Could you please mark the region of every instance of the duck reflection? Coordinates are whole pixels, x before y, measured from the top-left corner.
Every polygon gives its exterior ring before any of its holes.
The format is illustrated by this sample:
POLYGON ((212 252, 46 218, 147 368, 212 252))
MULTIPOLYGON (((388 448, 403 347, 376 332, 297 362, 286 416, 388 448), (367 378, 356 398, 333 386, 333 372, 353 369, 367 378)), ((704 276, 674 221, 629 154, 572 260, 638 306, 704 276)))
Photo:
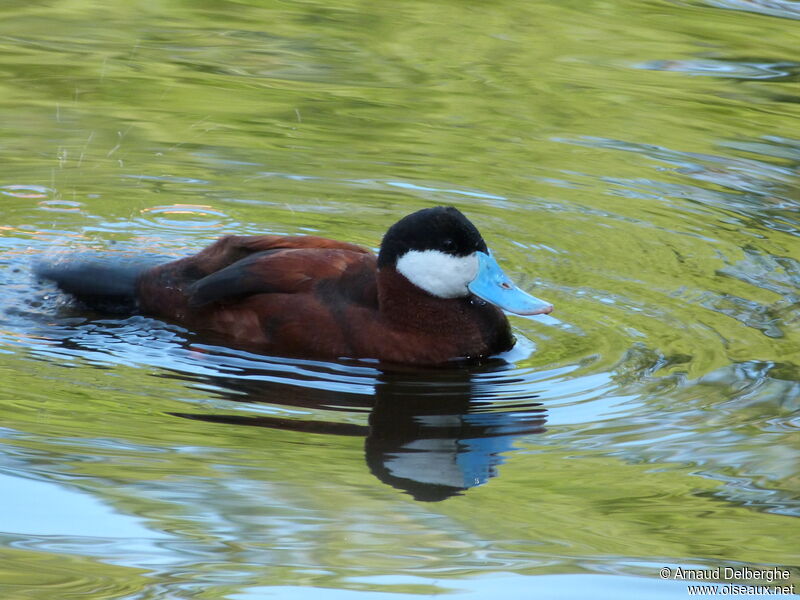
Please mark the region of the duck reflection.
POLYGON ((423 501, 440 501, 486 483, 498 474, 497 468, 504 460, 503 455, 513 449, 516 437, 544 432, 546 412, 539 403, 517 398, 490 399, 489 388, 497 384, 481 382, 479 373, 508 367, 507 363, 499 361, 479 368, 457 368, 441 370, 379 370, 372 395, 305 387, 248 378, 248 374, 239 373, 235 378, 213 377, 211 383, 223 390, 226 399, 242 402, 258 402, 353 413, 370 411, 366 424, 245 415, 170 413, 176 416, 217 423, 263 427, 310 433, 364 437, 366 464, 378 479, 423 501))
POLYGON ((544 431, 545 411, 538 403, 516 404, 513 410, 499 410, 490 402, 476 399, 476 386, 467 370, 435 376, 433 381, 420 380, 418 374, 412 377, 385 373, 376 387, 375 404, 369 418, 370 429, 365 442, 366 461, 373 474, 386 483, 408 492, 417 500, 434 501, 442 500, 487 482, 498 474, 497 468, 503 461, 503 453, 511 451, 516 437, 544 431))

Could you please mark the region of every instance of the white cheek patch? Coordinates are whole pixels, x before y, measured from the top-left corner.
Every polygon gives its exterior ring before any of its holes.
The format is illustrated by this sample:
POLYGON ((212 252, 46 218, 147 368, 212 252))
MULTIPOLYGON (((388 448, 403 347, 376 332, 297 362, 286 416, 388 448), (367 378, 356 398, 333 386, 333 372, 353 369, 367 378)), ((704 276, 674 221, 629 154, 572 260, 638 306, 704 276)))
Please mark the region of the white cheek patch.
POLYGON ((478 270, 478 258, 474 253, 470 255, 461 257, 448 254, 435 250, 417 251, 412 249, 397 260, 396 269, 412 283, 418 287, 437 297, 446 298, 466 297, 469 293, 468 284, 476 277, 478 270))

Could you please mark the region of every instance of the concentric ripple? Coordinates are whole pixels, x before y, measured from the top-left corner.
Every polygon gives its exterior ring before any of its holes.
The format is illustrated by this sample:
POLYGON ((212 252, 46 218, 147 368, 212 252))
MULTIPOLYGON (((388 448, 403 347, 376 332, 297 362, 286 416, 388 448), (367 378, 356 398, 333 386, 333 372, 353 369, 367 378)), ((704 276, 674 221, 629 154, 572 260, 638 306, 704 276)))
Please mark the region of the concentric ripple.
POLYGON ((146 226, 178 232, 212 230, 217 230, 230 224, 232 220, 223 212, 208 205, 175 204, 150 207, 142 210, 138 219, 139 224, 146 226))

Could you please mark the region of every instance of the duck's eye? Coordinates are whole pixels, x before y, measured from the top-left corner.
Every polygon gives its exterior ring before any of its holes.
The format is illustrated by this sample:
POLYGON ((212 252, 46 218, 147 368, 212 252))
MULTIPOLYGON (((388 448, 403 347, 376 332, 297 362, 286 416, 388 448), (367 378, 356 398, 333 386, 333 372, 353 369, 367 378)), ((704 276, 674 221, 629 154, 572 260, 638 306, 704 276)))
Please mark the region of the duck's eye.
POLYGON ((445 250, 450 251, 454 249, 455 247, 455 242, 451 239, 448 238, 443 240, 442 245, 445 250))

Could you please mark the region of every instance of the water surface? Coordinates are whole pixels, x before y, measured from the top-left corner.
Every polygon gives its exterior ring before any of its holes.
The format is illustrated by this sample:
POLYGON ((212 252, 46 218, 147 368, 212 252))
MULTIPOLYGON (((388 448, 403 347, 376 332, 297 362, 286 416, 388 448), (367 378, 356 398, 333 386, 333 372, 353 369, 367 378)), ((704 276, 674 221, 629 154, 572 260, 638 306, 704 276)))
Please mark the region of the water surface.
POLYGON ((685 598, 686 582, 658 578, 661 567, 787 567, 797 582, 800 499, 800 218, 800 105, 797 2, 781 1, 425 3, 206 2, 6 2, 0 9, 0 409, 0 588, 4 597, 19 599, 282 598, 548 597, 685 598), (518 347, 481 365, 419 370, 354 361, 292 360, 255 354, 154 319, 90 314, 31 276, 31 263, 39 256, 88 251, 185 256, 225 233, 317 234, 377 247, 385 228, 410 211, 437 204, 454 204, 476 223, 502 265, 522 287, 556 304, 552 317, 512 319, 518 347))

